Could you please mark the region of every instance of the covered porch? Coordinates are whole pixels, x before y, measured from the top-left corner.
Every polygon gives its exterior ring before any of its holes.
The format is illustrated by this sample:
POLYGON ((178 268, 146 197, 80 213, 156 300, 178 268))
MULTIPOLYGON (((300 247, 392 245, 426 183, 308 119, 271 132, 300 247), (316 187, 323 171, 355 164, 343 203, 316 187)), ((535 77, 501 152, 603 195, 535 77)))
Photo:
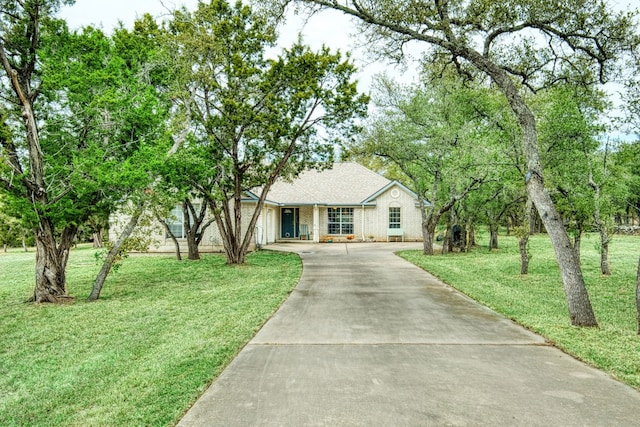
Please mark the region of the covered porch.
POLYGON ((362 205, 358 206, 329 206, 320 204, 312 205, 297 205, 281 206, 277 208, 276 221, 278 228, 275 233, 277 242, 302 241, 311 241, 316 243, 332 241, 369 241, 380 238, 370 224, 375 216, 373 206, 362 205))
POLYGON ((321 209, 319 205, 293 205, 289 206, 281 206, 278 208, 279 212, 278 229, 276 233, 276 241, 285 241, 306 240, 316 242, 320 242, 320 213, 321 209))

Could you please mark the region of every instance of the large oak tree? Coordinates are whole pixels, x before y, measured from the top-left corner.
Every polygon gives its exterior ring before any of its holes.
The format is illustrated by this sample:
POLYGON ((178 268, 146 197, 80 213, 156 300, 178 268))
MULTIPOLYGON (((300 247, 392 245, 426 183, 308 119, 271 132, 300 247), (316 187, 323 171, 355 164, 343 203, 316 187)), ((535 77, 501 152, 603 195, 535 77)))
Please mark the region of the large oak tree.
MULTIPOLYGON (((386 55, 402 56, 404 47, 408 42, 417 41, 428 47, 426 62, 445 57, 462 73, 469 76, 479 73, 486 75, 502 90, 522 129, 522 143, 527 165, 526 185, 528 193, 540 215, 552 242, 560 268, 572 324, 580 326, 598 326, 590 303, 580 266, 561 218, 546 190, 537 139, 536 120, 522 93, 522 87, 533 89, 567 81, 587 85, 606 82, 613 68, 613 64, 620 52, 638 42, 632 14, 613 12, 606 1, 564 0, 560 1, 534 0, 515 1, 511 0, 419 0, 413 1, 369 0, 297 0, 298 4, 308 5, 311 10, 334 9, 353 17, 364 27, 364 33, 377 51, 386 55)), ((291 1, 276 1, 281 6, 291 1)))

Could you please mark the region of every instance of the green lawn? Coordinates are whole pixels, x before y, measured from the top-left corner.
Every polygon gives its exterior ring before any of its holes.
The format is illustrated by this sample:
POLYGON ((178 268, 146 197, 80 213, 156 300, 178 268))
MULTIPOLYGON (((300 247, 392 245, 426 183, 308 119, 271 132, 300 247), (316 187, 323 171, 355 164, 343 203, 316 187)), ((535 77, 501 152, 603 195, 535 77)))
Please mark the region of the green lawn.
POLYGON ((480 247, 471 253, 458 253, 426 257, 419 251, 405 251, 399 255, 421 267, 472 298, 540 334, 566 352, 609 373, 614 377, 640 390, 640 338, 637 334, 635 299, 635 287, 638 258, 640 254, 640 237, 614 236, 610 249, 610 259, 613 275, 604 278, 599 271, 598 239, 596 235, 588 235, 582 241, 582 267, 593 307, 600 326, 599 328, 579 328, 571 326, 559 271, 550 242, 546 235, 532 237, 530 242, 531 262, 528 276, 520 276, 520 262, 517 242, 514 238, 501 236, 499 251, 488 252, 488 239, 481 238, 480 247))
POLYGON ((264 251, 249 255, 247 266, 226 266, 222 255, 207 255, 199 262, 177 261, 168 255, 134 255, 107 281, 100 300, 92 303, 86 302, 97 269, 92 248, 79 248, 72 252, 68 273, 68 291, 77 298, 73 303, 55 306, 23 303, 32 293, 34 272, 34 253, 12 252, 0 254, 0 426, 152 426, 173 425, 285 299, 297 282, 301 273, 301 261, 296 255, 264 251))

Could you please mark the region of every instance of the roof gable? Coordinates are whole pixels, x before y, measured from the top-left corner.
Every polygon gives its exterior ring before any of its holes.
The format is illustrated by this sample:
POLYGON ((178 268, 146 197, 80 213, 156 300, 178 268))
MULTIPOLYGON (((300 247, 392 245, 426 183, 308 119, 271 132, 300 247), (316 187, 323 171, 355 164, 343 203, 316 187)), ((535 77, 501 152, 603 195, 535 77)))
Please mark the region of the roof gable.
POLYGON ((268 197, 269 201, 280 204, 313 204, 336 205, 360 205, 384 188, 390 185, 392 181, 355 162, 335 163, 332 168, 320 171, 316 170, 308 170, 302 173, 292 182, 281 180, 276 181, 269 192, 268 197))
POLYGON ((390 182, 387 185, 368 197, 364 201, 363 199, 363 204, 373 203, 379 196, 387 191, 393 187, 398 187, 415 199, 417 200, 418 196, 411 190, 400 182, 394 180, 390 182))

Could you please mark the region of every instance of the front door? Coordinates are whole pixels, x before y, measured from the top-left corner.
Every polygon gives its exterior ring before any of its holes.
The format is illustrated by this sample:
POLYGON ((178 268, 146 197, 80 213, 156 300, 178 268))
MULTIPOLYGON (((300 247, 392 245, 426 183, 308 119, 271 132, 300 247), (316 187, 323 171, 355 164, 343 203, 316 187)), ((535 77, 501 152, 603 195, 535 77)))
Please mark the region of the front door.
POLYGON ((281 238, 293 238, 297 237, 298 221, 299 208, 283 208, 281 211, 281 238))

